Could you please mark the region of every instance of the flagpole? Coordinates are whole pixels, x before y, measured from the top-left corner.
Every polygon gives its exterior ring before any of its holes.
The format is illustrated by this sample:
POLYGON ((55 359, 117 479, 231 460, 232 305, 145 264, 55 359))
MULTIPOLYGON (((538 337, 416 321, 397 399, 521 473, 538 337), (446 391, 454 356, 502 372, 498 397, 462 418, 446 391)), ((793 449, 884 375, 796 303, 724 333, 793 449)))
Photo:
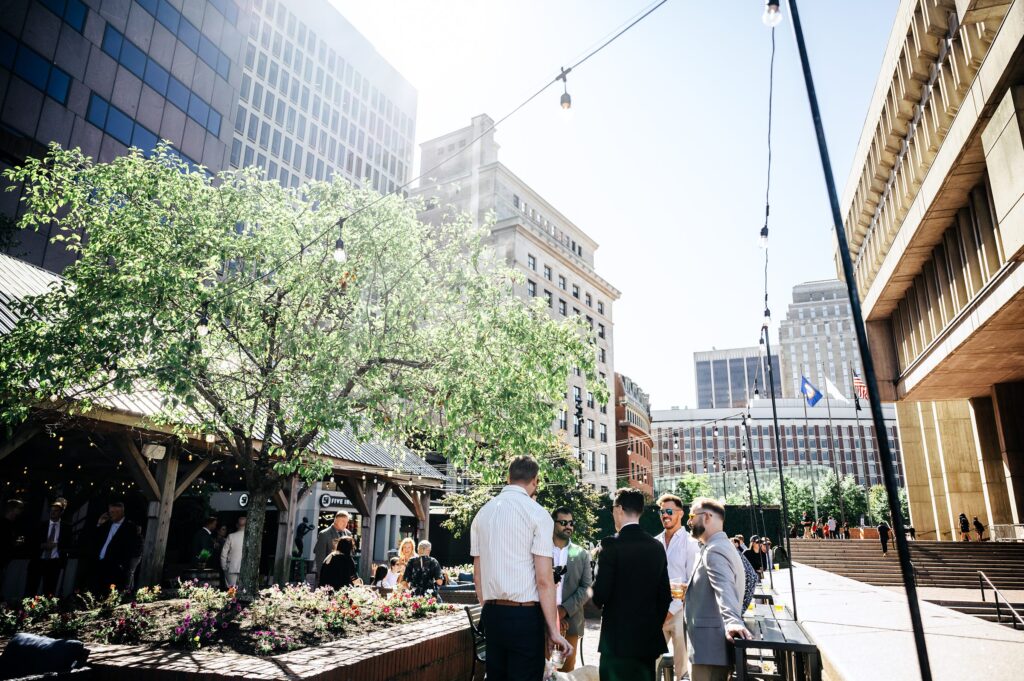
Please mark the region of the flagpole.
MULTIPOLYGON (((855 418, 856 420, 857 436, 854 443, 859 445, 861 449, 865 483, 864 484, 865 493, 867 493, 871 484, 869 463, 867 449, 864 440, 859 422, 859 413, 861 409, 860 402, 860 397, 857 393, 857 389, 854 385, 855 418)), ((854 372, 852 368, 852 362, 848 363, 851 377, 851 384, 853 387, 855 380, 854 372)))
POLYGON ((833 445, 833 432, 834 428, 832 418, 830 404, 830 394, 831 392, 828 378, 823 364, 819 365, 823 377, 827 380, 825 393, 828 416, 828 438, 830 458, 837 482, 837 489, 840 505, 842 522, 846 524, 845 503, 842 486, 842 481, 837 463, 835 457, 835 449, 833 445))
MULTIPOLYGON (((805 393, 803 396, 803 406, 805 421, 805 445, 808 455, 808 461, 811 468, 811 475, 812 497, 815 523, 818 518, 818 507, 816 493, 816 472, 814 463, 811 462, 809 421, 807 407, 807 397, 805 393)), ((802 374, 806 372, 806 367, 802 366, 802 374)))

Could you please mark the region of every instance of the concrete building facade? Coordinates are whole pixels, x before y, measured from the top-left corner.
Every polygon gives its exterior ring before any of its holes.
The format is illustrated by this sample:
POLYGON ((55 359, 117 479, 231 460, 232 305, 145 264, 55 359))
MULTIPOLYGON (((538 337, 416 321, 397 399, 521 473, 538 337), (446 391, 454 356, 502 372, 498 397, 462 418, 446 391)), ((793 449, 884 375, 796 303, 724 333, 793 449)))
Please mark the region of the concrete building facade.
POLYGON ((801 376, 805 376, 823 391, 826 376, 850 399, 853 395, 853 371, 860 373, 860 358, 845 284, 838 280, 806 282, 793 287, 793 302, 789 305, 786 317, 780 323, 778 344, 782 370, 781 377, 783 395, 788 398, 800 397, 801 376))
MULTIPOLYGON (((764 353, 758 346, 752 347, 694 352, 694 360, 698 409, 744 407, 754 396, 755 388, 761 396, 769 396, 769 380, 764 353)), ((775 397, 781 397, 783 393, 780 381, 780 365, 778 355, 773 355, 771 360, 775 379, 775 397)))
MULTIPOLYGON (((583 317, 594 332, 599 380, 606 384, 609 396, 615 396, 614 376, 613 305, 621 293, 597 273, 594 257, 598 244, 497 159, 499 147, 494 138, 493 120, 484 114, 473 118, 470 125, 421 144, 421 165, 425 183, 411 193, 425 202, 420 219, 437 225, 453 213, 467 213, 478 226, 491 220, 491 243, 499 258, 525 275, 522 283, 516 286, 515 294, 525 299, 542 298, 552 319, 566 319, 570 314, 583 317)), ((584 377, 573 375, 569 378, 566 403, 552 427, 570 447, 578 447, 574 413, 577 396, 583 401, 582 438, 583 480, 602 492, 614 490, 616 461, 614 408, 596 402, 593 393, 586 390, 584 377)))
MULTIPOLYGON (((771 399, 755 399, 749 411, 750 445, 746 445, 742 422, 746 408, 686 409, 653 410, 652 417, 653 459, 657 489, 672 488, 676 479, 687 473, 715 474, 747 468, 746 459, 749 450, 755 469, 778 470, 771 399)), ((823 402, 804 410, 804 399, 777 399, 779 433, 784 467, 813 466, 837 470, 840 474, 854 476, 861 485, 881 484, 881 471, 878 457, 877 436, 866 412, 857 413, 852 403, 833 403, 827 408, 823 402)), ((894 405, 884 405, 887 436, 898 463, 901 446, 894 405)), ((897 466, 898 477, 902 480, 902 469, 897 466)))
POLYGON ((629 377, 615 372, 615 416, 616 480, 625 479, 630 487, 639 489, 649 496, 653 496, 653 472, 650 401, 649 395, 645 392, 629 377))
POLYGON ((978 516, 987 526, 1009 528, 1024 511, 1024 200, 1024 1, 904 0, 900 4, 843 199, 843 214, 883 400, 895 400, 902 438, 912 521, 920 538, 957 539, 957 516, 978 516))

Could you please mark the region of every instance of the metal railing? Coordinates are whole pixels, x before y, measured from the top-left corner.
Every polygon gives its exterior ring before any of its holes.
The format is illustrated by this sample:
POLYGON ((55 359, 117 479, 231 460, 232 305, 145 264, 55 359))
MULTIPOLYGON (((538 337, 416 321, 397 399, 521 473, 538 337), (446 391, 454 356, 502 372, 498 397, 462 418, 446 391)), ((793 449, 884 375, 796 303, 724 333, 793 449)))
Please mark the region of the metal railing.
POLYGON ((978 571, 979 585, 981 591, 982 601, 985 602, 985 584, 987 583, 994 595, 994 601, 996 608, 997 620, 999 624, 1002 624, 1002 612, 1000 606, 1000 598, 1004 601, 1006 606, 1010 613, 1010 622, 1015 630, 1018 628, 1018 622, 1024 629, 1024 619, 994 585, 982 571, 978 571))
POLYGON ((995 542, 1024 542, 1024 524, 993 524, 988 528, 991 540, 995 542))

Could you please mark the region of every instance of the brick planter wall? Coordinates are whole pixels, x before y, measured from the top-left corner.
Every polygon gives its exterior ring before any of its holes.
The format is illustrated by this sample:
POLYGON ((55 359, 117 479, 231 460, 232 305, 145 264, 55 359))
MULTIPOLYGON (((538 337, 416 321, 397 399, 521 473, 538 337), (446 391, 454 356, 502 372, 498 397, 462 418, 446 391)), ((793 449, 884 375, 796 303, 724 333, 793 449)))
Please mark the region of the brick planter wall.
POLYGON ((115 681, 206 681, 234 679, 342 681, 471 681, 472 641, 465 613, 460 611, 322 645, 299 650, 272 657, 253 657, 239 654, 143 647, 91 645, 89 662, 99 678, 115 681))

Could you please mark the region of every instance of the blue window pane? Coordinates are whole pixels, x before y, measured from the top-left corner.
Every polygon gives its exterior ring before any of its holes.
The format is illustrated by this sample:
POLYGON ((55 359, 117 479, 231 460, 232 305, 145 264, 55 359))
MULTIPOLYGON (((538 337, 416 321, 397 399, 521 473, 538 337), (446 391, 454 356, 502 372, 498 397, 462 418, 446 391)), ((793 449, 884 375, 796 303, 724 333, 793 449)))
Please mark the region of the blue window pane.
POLYGON ((171 77, 168 84, 167 93, 167 99, 173 104, 183 111, 187 111, 190 91, 179 81, 175 78, 171 77))
POLYGON ((173 33, 177 34, 179 23, 181 16, 179 12, 165 0, 159 0, 158 8, 156 14, 157 20, 173 33))
POLYGON ((65 21, 80 33, 84 28, 87 12, 87 8, 81 0, 68 0, 67 8, 64 15, 65 21))
POLYGON ((192 23, 187 20, 183 19, 180 24, 178 34, 179 39, 194 52, 198 50, 200 42, 200 32, 192 23))
POLYGON ((230 61, 226 54, 222 52, 218 55, 218 60, 216 70, 219 75, 226 80, 229 80, 230 70, 230 61))
POLYGON ((86 118, 89 122, 102 130, 105 129, 106 120, 109 107, 106 101, 97 95, 92 93, 90 100, 86 118))
POLYGON ((152 151, 157 146, 157 136, 142 126, 136 123, 134 129, 132 139, 132 145, 148 153, 152 151))
POLYGON ((213 135, 219 137, 222 118, 218 112, 210 108, 207 127, 213 135))
POLYGON ((66 6, 66 0, 41 0, 42 4, 45 6, 58 16, 63 17, 66 6))
POLYGON ((50 77, 47 89, 47 94, 55 100, 62 104, 66 104, 70 82, 70 76, 59 68, 53 67, 51 70, 50 77))
POLYGON ((205 127, 206 127, 210 108, 204 101, 194 94, 192 94, 189 102, 188 111, 188 115, 205 127))
POLYGON ((18 45, 16 40, 6 32, 0 31, 0 64, 8 69, 12 68, 14 63, 18 45))
POLYGON ((121 33, 108 24, 106 27, 103 39, 102 46, 103 51, 116 60, 120 59, 120 53, 123 41, 123 37, 121 33))
POLYGON ((215 67, 217 63, 219 50, 217 48, 209 39, 204 36, 201 36, 199 44, 199 49, 198 53, 201 59, 212 67, 215 67))
POLYGON ((23 45, 19 49, 15 64, 15 72, 24 79, 41 91, 45 91, 49 75, 50 65, 45 59, 32 50, 23 45))
POLYGON ((138 4, 151 14, 156 16, 157 12, 158 4, 158 0, 137 0, 138 4))
POLYGON ((237 25, 238 13, 238 9, 236 5, 231 2, 227 2, 226 5, 227 12, 225 14, 226 19, 233 25, 237 25))
POLYGON ((127 146, 131 144, 131 140, 134 124, 132 120, 125 114, 115 107, 110 107, 107 118, 106 131, 116 139, 127 146))
POLYGON ((144 53, 130 41, 125 40, 122 45, 120 62, 130 71, 141 79, 144 75, 147 59, 144 53))
POLYGON ((166 95, 169 79, 169 75, 167 71, 159 66, 154 60, 150 59, 147 62, 144 80, 149 86, 162 95, 166 95))

